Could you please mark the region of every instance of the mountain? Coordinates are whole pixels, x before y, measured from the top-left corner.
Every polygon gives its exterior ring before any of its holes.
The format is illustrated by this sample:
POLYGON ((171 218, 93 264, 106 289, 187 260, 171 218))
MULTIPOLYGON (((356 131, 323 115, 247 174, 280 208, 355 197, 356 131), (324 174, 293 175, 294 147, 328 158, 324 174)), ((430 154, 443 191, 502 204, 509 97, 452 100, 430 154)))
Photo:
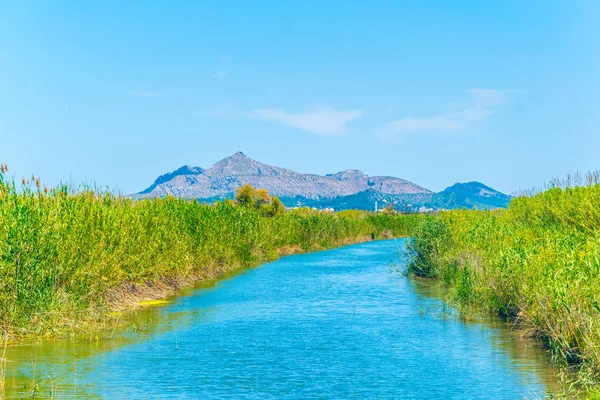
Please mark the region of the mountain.
POLYGON ((507 206, 510 201, 511 197, 495 190, 479 182, 469 182, 467 183, 457 183, 447 188, 441 192, 434 194, 431 199, 426 205, 432 208, 450 209, 457 208, 476 208, 480 209, 487 208, 502 208, 507 206))
POLYGON ((184 166, 172 172, 161 175, 150 187, 132 196, 136 198, 173 196, 211 202, 226 198, 233 198, 236 188, 247 182, 255 187, 267 189, 270 194, 278 196, 287 207, 304 206, 321 208, 348 209, 352 208, 373 210, 376 202, 380 209, 391 204, 395 209, 403 211, 429 211, 438 209, 465 208, 492 208, 505 207, 511 198, 478 182, 458 183, 438 193, 434 193, 414 183, 400 178, 385 176, 369 176, 358 170, 348 170, 328 175, 304 174, 287 169, 268 165, 252 159, 240 151, 216 163, 206 170, 200 167, 184 166))
POLYGON ((158 177, 154 183, 148 188, 139 193, 144 194, 151 193, 157 186, 168 182, 174 178, 178 176, 191 175, 201 175, 204 171, 201 167, 191 167, 186 165, 170 173, 165 174, 158 177))
POLYGON ((328 199, 311 200, 298 197, 294 198, 282 198, 284 204, 305 206, 321 208, 332 208, 336 210, 355 209, 373 210, 376 203, 380 210, 389 205, 393 206, 395 210, 405 212, 429 212, 437 210, 462 208, 473 209, 493 209, 506 207, 510 201, 511 197, 488 187, 478 182, 471 182, 467 183, 458 183, 438 193, 400 194, 385 194, 373 189, 362 191, 355 194, 328 199))
POLYGON ((300 197, 314 200, 324 198, 332 198, 351 195, 371 188, 385 194, 407 194, 430 193, 430 191, 411 182, 399 178, 378 176, 374 177, 369 177, 359 170, 349 170, 324 176, 312 174, 304 174, 283 168, 267 165, 254 160, 239 152, 216 163, 206 171, 196 166, 193 173, 185 173, 186 168, 191 170, 191 167, 183 167, 169 174, 163 175, 151 186, 137 195, 137 197, 162 197, 168 195, 187 198, 205 199, 219 197, 229 197, 234 193, 235 189, 244 183, 248 183, 258 188, 265 188, 273 195, 281 197, 300 197))

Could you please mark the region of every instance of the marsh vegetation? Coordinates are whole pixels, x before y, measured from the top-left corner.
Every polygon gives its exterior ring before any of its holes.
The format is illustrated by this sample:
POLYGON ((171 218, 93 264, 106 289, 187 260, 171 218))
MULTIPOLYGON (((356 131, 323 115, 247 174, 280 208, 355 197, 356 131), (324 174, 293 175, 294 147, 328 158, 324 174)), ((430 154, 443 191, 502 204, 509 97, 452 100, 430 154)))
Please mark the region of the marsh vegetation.
POLYGON ((374 233, 376 237, 408 235, 419 217, 400 215, 379 215, 355 211, 328 213, 302 209, 285 212, 280 202, 266 193, 245 187, 236 202, 227 201, 209 205, 170 197, 138 201, 109 193, 83 189, 75 191, 66 186, 46 189, 35 175, 19 184, 7 177, 7 167, 3 164, 0 176, 0 275, 0 320, 3 336, 12 341, 29 336, 57 336, 82 332, 92 334, 97 325, 108 321, 112 312, 135 306, 139 301, 160 298, 172 293, 175 289, 236 270, 254 266, 263 261, 275 259, 280 254, 318 249, 364 240, 374 233))
POLYGON ((565 367, 564 371, 577 371, 577 380, 572 386, 573 393, 580 389, 584 392, 595 389, 600 379, 600 330, 598 323, 600 316, 600 189, 597 172, 553 181, 546 190, 537 190, 513 199, 507 210, 479 211, 458 210, 442 212, 428 218, 416 231, 410 250, 412 260, 405 271, 409 274, 442 280, 451 286, 450 300, 466 313, 480 311, 498 313, 530 335, 538 338, 550 348, 555 359, 565 367))

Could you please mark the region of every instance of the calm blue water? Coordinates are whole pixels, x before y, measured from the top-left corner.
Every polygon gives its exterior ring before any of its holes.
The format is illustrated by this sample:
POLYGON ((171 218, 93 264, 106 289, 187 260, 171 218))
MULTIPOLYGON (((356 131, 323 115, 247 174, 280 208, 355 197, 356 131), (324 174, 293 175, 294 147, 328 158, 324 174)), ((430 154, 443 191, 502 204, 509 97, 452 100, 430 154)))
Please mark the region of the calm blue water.
POLYGON ((541 350, 529 346, 500 323, 465 324, 456 318, 448 318, 448 312, 433 290, 410 281, 396 273, 390 272, 390 263, 398 261, 398 252, 404 245, 402 239, 361 244, 323 252, 287 257, 178 299, 169 305, 146 312, 146 325, 140 324, 140 331, 130 342, 74 344, 67 342, 34 346, 20 350, 20 359, 28 359, 24 354, 35 354, 37 375, 53 377, 53 390, 59 397, 128 398, 222 398, 267 399, 271 398, 362 399, 511 399, 542 396, 553 381, 553 371, 541 350))

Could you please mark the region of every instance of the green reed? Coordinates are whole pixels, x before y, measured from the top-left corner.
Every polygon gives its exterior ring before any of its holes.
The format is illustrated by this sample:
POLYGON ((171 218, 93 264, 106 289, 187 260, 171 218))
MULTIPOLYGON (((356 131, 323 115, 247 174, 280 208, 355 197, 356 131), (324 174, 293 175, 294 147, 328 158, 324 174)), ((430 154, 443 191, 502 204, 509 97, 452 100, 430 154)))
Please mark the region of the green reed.
POLYGON ((209 205, 173 198, 138 201, 111 194, 85 190, 74 192, 65 186, 46 190, 35 176, 18 184, 6 177, 6 168, 3 164, 0 176, 0 320, 4 334, 13 340, 26 336, 42 336, 63 335, 79 331, 89 332, 113 310, 122 306, 126 299, 156 297, 156 287, 174 287, 216 277, 237 269, 252 267, 263 261, 273 259, 283 251, 309 250, 332 247, 366 238, 373 233, 378 236, 407 236, 420 217, 399 215, 393 216, 359 212, 330 213, 301 209, 270 217, 227 201, 209 205))
POLYGON ((593 181, 590 186, 552 188, 529 197, 517 197, 512 200, 507 210, 481 211, 446 211, 430 217, 419 227, 410 246, 411 260, 406 273, 425 277, 440 278, 451 286, 451 301, 465 312, 481 310, 499 313, 541 340, 551 348, 554 356, 566 369, 578 372, 578 380, 571 389, 594 390, 600 378, 600 186, 593 181))

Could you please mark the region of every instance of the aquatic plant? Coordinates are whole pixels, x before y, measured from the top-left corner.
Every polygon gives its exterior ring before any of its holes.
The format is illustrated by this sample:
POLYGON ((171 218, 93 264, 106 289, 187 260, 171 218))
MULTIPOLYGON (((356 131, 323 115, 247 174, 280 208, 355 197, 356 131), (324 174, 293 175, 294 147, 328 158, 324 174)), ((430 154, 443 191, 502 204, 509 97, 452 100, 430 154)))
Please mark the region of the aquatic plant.
POLYGON ((568 178, 559 185, 557 180, 545 191, 514 198, 506 210, 482 211, 455 210, 442 212, 435 216, 429 216, 417 230, 410 246, 411 260, 406 269, 406 274, 443 279, 452 287, 450 301, 466 312, 475 310, 496 312, 509 319, 527 333, 540 339, 551 349, 555 359, 567 369, 579 372, 579 381, 571 388, 594 388, 600 380, 600 330, 598 324, 600 317, 600 186, 595 172, 584 178, 568 178), (574 186, 577 181, 590 186, 574 186))
POLYGON ((43 336, 70 334, 79 331, 90 331, 108 318, 111 311, 133 305, 139 301, 160 298, 179 287, 273 259, 281 253, 326 248, 366 239, 373 233, 378 237, 407 235, 420 217, 401 215, 376 215, 365 212, 328 213, 305 209, 283 212, 281 204, 260 192, 260 200, 267 209, 239 206, 230 200, 209 205, 170 197, 136 201, 106 192, 84 189, 76 191, 66 185, 47 190, 38 178, 24 179, 20 186, 6 176, 9 167, 2 163, 0 178, 0 275, 0 318, 3 334, 14 340, 28 335, 43 336))

